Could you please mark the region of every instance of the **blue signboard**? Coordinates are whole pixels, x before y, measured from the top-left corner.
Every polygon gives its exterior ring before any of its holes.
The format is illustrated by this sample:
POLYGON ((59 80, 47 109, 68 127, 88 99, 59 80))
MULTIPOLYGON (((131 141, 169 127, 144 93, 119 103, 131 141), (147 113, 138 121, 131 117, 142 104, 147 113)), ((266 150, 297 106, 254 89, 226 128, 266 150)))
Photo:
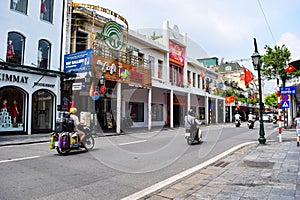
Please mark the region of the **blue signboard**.
POLYGON ((92 59, 92 49, 87 49, 89 50, 86 50, 70 54, 68 54, 64 56, 64 72, 79 73, 91 71, 92 59))
POLYGON ((290 101, 281 101, 281 108, 289 108, 290 106, 290 101))
POLYGON ((280 92, 281 96, 283 94, 296 94, 296 86, 290 86, 288 87, 280 87, 280 92))

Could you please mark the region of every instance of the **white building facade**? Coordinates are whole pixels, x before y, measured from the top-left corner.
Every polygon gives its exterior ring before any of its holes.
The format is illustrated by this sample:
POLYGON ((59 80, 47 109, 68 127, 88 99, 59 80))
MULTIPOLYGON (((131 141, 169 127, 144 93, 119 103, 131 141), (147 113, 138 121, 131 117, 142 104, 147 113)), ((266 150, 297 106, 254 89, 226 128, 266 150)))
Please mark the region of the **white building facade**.
POLYGON ((0 13, 1 26, 0 35, 2 39, 0 45, 0 104, 1 108, 0 117, 0 134, 20 133, 25 134, 49 132, 53 130, 55 126, 55 122, 57 105, 60 105, 60 77, 64 77, 68 74, 61 73, 62 51, 62 36, 63 16, 65 4, 64 0, 59 1, 49 0, 6 0, 1 2, 0 13))

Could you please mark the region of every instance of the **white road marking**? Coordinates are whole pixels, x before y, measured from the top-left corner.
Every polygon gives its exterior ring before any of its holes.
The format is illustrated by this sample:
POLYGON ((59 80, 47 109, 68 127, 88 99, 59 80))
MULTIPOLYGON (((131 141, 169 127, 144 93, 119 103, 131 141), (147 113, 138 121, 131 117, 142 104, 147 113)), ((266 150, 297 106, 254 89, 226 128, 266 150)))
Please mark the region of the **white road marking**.
POLYGON ((207 161, 189 169, 178 174, 160 182, 142 190, 131 195, 123 198, 120 200, 127 200, 140 199, 147 195, 148 195, 155 192, 156 191, 165 187, 176 181, 185 177, 211 164, 237 150, 244 146, 251 144, 258 143, 256 142, 247 142, 234 147, 222 153, 207 161))
POLYGON ((0 150, 2 148, 14 148, 24 146, 31 146, 36 145, 50 143, 48 142, 40 142, 38 143, 23 144, 11 145, 4 146, 0 146, 0 150))
POLYGON ((31 159, 38 158, 41 156, 34 156, 30 157, 26 157, 13 159, 5 160, 0 161, 0 163, 4 163, 16 161, 26 160, 31 159))
POLYGON ((138 140, 140 141, 136 141, 124 143, 117 144, 120 146, 133 144, 142 143, 148 141, 146 140, 138 140))

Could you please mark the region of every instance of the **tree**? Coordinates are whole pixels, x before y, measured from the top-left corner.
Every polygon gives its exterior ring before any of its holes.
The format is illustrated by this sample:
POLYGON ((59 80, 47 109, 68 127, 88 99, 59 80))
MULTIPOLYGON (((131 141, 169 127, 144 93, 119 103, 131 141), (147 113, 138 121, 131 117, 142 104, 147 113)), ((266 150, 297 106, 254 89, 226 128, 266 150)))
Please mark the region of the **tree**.
POLYGON ((270 46, 266 45, 265 47, 266 51, 266 54, 261 57, 261 60, 263 64, 261 70, 261 74, 262 78, 268 80, 275 79, 279 76, 282 81, 284 87, 286 82, 286 81, 292 78, 293 76, 298 75, 298 71, 289 73, 284 70, 288 67, 288 65, 290 58, 291 54, 289 50, 285 45, 279 46, 275 45, 274 49, 273 50, 270 46))
POLYGON ((270 107, 276 108, 278 105, 278 100, 276 94, 277 93, 274 93, 265 97, 265 105, 272 106, 270 107))
POLYGON ((162 38, 162 35, 156 35, 156 32, 152 32, 154 33, 149 37, 153 40, 157 40, 156 39, 162 38))

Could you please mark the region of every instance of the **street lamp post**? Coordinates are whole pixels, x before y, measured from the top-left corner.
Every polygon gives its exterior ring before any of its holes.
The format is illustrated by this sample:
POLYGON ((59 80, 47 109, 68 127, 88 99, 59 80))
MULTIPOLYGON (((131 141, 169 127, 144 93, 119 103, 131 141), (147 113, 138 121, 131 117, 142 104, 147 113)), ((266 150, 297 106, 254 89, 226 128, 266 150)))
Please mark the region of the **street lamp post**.
POLYGON ((252 56, 252 60, 254 68, 254 69, 258 71, 258 75, 259 93, 259 101, 260 115, 259 119, 260 123, 259 137, 258 140, 260 144, 265 144, 266 141, 264 129, 263 116, 263 108, 262 97, 261 80, 261 72, 260 74, 261 66, 261 61, 260 57, 261 57, 259 53, 258 53, 256 40, 254 37, 254 41, 255 51, 252 56))

